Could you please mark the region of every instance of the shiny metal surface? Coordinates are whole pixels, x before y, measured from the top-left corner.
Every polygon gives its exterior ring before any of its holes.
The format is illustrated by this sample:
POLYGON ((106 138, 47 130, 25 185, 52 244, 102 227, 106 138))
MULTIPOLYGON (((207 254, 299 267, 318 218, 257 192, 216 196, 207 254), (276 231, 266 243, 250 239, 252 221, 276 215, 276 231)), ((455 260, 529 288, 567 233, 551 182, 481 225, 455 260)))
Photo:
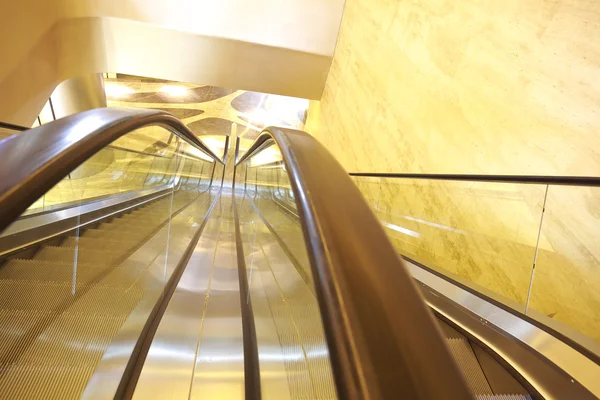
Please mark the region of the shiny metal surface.
POLYGON ((153 283, 148 268, 154 258, 164 251, 168 238, 160 233, 160 226, 169 225, 170 213, 182 210, 173 221, 184 215, 189 204, 197 195, 179 194, 162 199, 96 228, 87 230, 80 235, 66 237, 59 246, 44 246, 29 259, 10 259, 0 269, 2 331, 0 335, 0 398, 51 398, 70 399, 79 398, 96 365, 117 331, 153 283), (115 235, 125 230, 126 234, 115 241, 115 235), (151 246, 139 251, 150 238, 151 246))
MULTIPOLYGON (((486 301, 463 289, 411 263, 406 264, 414 278, 470 311, 489 323, 495 325, 504 332, 530 347, 542 356, 570 375, 596 396, 600 398, 600 366, 560 340, 534 325, 499 307, 486 301)), ((498 348, 484 338, 478 337, 486 345, 500 355, 524 377, 528 377, 527 370, 504 354, 502 349, 498 348)), ((540 393, 544 394, 544 389, 534 379, 528 382, 536 388, 540 393)), ((444 315, 444 311, 436 308, 437 312, 444 315)), ((459 325, 458 321, 452 321, 459 325)))
MULTIPOLYGON (((166 187, 159 187, 110 197, 102 200, 98 200, 67 208, 62 210, 50 212, 19 219, 13 223, 2 232, 0 234, 0 238, 43 227, 60 221, 118 205, 129 202, 138 198, 151 195, 169 189, 166 187)), ((154 200, 162 196, 158 195, 149 198, 141 203, 132 206, 135 207, 146 202, 154 200)), ((120 211, 125 211, 130 207, 120 208, 120 211)), ((103 218, 111 214, 104 214, 103 218)))
POLYGON ((50 98, 53 107, 54 119, 57 119, 80 112, 93 109, 107 106, 103 77, 100 72, 95 74, 89 74, 70 78, 60 83, 53 92, 50 98))
MULTIPOLYGON (((287 252, 271 230, 259 216, 249 197, 245 197, 240 202, 239 208, 243 210, 242 227, 244 234, 244 246, 256 322, 263 397, 270 399, 338 399, 329 360, 329 353, 321 320, 321 315, 316 297, 310 285, 290 258, 287 252)), ((267 213, 267 218, 281 228, 285 226, 287 231, 295 229, 301 230, 296 219, 290 218, 275 202, 265 203, 260 210, 267 213)), ((303 246, 302 235, 297 238, 303 246)))
MULTIPOLYGON (((250 296, 251 294, 255 321, 261 380, 262 398, 266 400, 286 400, 291 399, 287 372, 285 366, 285 357, 279 337, 269 301, 267 297, 266 288, 268 282, 272 282, 272 276, 265 266, 266 262, 261 251, 255 243, 256 234, 253 229, 244 235, 250 239, 245 251, 248 258, 247 265, 250 270, 249 277, 250 296)), ((304 356, 298 353, 294 354, 299 358, 304 356)))
POLYGON ((216 251, 214 268, 210 280, 208 303, 206 307, 202 329, 200 333, 193 378, 189 399, 244 399, 244 366, 242 329, 234 223, 231 197, 222 195, 218 211, 220 218, 219 244, 216 251))
MULTIPOLYGON (((295 201, 310 262, 315 291, 323 321, 338 395, 342 398, 357 399, 382 399, 395 398, 400 392, 406 397, 417 399, 470 399, 472 395, 445 344, 426 305, 382 227, 359 191, 343 168, 324 147, 308 134, 290 129, 270 127, 263 131, 237 163, 238 168, 250 161, 269 141, 274 140, 279 150, 295 201)), ((245 179, 245 187, 252 192, 252 183, 245 179)))
POLYGON ((210 193, 204 193, 197 200, 181 213, 173 218, 170 225, 166 226, 133 254, 130 258, 130 262, 147 266, 143 277, 141 277, 147 288, 140 301, 116 334, 98 364, 82 395, 86 399, 105 399, 115 397, 136 346, 152 312, 163 295, 165 286, 188 246, 191 239, 201 226, 204 219, 211 210, 211 206, 215 201, 214 195, 210 193), (148 260, 148 254, 156 254, 156 248, 162 249, 156 257, 148 260))
POLYGON ((4 164, 0 172, 0 231, 5 228, 39 198, 78 166, 115 140, 137 128, 153 125, 161 126, 175 134, 214 160, 222 163, 182 122, 170 114, 162 111, 127 108, 101 108, 69 116, 7 138, 0 142, 0 158, 4 164))
POLYGON ((219 218, 214 214, 209 220, 198 242, 158 328, 141 372, 133 397, 137 399, 156 398, 185 398, 189 396, 198 345, 198 335, 201 330, 208 298, 210 278, 213 269, 220 228, 219 218))
POLYGON ((137 399, 162 398, 242 399, 244 395, 244 368, 243 343, 233 215, 231 197, 222 195, 209 220, 159 326, 145 362, 133 397, 137 399))

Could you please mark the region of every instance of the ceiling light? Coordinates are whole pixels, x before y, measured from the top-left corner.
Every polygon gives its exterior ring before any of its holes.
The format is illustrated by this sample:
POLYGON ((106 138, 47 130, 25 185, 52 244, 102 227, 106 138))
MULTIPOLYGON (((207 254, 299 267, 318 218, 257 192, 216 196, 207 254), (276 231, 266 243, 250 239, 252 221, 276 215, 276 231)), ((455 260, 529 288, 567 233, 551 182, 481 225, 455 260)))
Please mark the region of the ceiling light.
POLYGON ((107 97, 111 97, 116 98, 126 96, 136 92, 130 87, 111 82, 107 82, 105 85, 105 92, 107 97))
POLYGON ((185 96, 187 93, 187 89, 181 86, 167 85, 162 86, 158 92, 165 93, 170 96, 177 97, 185 96))

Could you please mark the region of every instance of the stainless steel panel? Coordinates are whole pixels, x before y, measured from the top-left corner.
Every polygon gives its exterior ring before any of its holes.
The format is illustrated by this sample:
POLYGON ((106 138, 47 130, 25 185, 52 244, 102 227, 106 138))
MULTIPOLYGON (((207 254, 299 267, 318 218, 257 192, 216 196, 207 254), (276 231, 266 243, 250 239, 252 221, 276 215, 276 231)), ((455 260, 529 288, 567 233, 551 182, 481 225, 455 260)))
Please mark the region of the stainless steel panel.
MULTIPOLYGON (((289 386, 288 375, 286 369, 286 355, 283 350, 272 311, 272 307, 267 296, 269 288, 268 284, 273 285, 273 278, 267 261, 264 255, 262 245, 258 242, 255 224, 260 222, 252 208, 252 213, 242 212, 242 231, 248 278, 255 322, 260 369, 262 397, 265 400, 287 400, 291 398, 289 386)), ((296 353, 297 358, 303 359, 303 355, 298 346, 296 353)), ((286 352, 288 357, 290 352, 286 352)))
MULTIPOLYGON (((12 235, 33 229, 78 216, 131 201, 139 197, 146 196, 169 188, 165 186, 114 196, 101 200, 93 201, 61 210, 42 214, 29 216, 15 221, 0 234, 0 238, 12 235)), ((155 200, 162 195, 158 195, 138 204, 118 210, 121 212, 131 208, 138 207, 142 204, 155 200)), ((101 218, 112 215, 107 214, 101 218)))
MULTIPOLYGON (((530 347, 576 379, 585 387, 596 396, 600 398, 600 366, 573 348, 534 325, 499 307, 494 305, 451 283, 411 263, 407 262, 408 267, 412 275, 419 281, 479 316, 483 320, 496 326, 506 333, 530 347)), ((490 348, 503 357, 524 377, 528 378, 527 371, 504 354, 501 349, 497 348, 483 338, 478 338, 490 348)), ((530 382, 540 393, 544 394, 543 388, 538 385, 532 379, 530 382)), ((436 311, 444 315, 443 311, 436 308, 436 311)))
MULTIPOLYGON (((266 300, 277 338, 268 330, 257 332, 263 394, 275 399, 286 398, 287 394, 284 387, 288 386, 289 399, 336 399, 337 395, 332 376, 328 349, 322 325, 319 306, 309 283, 313 279, 305 279, 302 273, 304 265, 297 265, 289 259, 291 252, 284 249, 283 245, 259 216, 246 196, 242 205, 246 215, 242 218, 245 235, 246 261, 251 287, 252 300, 260 305, 263 295, 266 300), (282 380, 281 361, 287 375, 287 386, 282 380), (276 391, 281 391, 281 397, 277 396, 276 391), (258 333, 268 334, 263 338, 258 333)), ((277 226, 278 232, 293 232, 300 229, 298 220, 292 218, 272 201, 264 201, 259 210, 277 226)), ((306 253, 302 235, 285 234, 284 244, 306 253)), ((255 316, 264 309, 254 307, 255 316)))
POLYGON ((162 398, 242 399, 244 395, 244 368, 243 343, 236 250, 231 198, 222 196, 214 210, 188 264, 165 313, 162 318, 141 373, 134 395, 135 399, 162 398))
POLYGON ((180 240, 182 236, 187 238, 187 244, 193 234, 198 229, 210 207, 213 197, 213 193, 204 193, 189 206, 171 220, 171 224, 164 227, 149 241, 131 256, 131 262, 147 266, 139 277, 147 289, 144 296, 119 330, 104 353, 85 389, 82 398, 91 399, 113 398, 135 346, 151 312, 162 295, 165 284, 177 263, 184 248, 185 240, 180 240), (156 249, 162 249, 156 258, 148 260, 148 254, 156 253, 156 249), (167 243, 167 237, 172 238, 167 243))
POLYGON ((219 209, 221 230, 219 234, 219 242, 215 256, 215 262, 210 282, 209 292, 204 321, 200 335, 195 367, 190 395, 190 399, 244 399, 244 371, 243 340, 235 237, 235 229, 232 208, 232 199, 227 196, 222 196, 219 209))
POLYGON ((137 399, 158 398, 188 398, 190 391, 190 385, 192 380, 198 344, 198 336, 202 327, 205 312, 211 274, 214 265, 215 251, 218 243, 219 225, 219 218, 211 218, 207 224, 197 244, 185 270, 161 321, 141 372, 133 397, 137 399))

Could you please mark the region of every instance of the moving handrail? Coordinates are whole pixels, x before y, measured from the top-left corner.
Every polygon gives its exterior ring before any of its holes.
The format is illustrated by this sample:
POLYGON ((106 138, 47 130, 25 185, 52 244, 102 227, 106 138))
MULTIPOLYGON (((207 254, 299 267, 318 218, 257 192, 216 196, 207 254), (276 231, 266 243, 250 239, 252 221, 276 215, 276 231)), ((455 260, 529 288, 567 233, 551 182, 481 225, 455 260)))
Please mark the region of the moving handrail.
POLYGON ((0 121, 0 128, 2 128, 16 131, 17 132, 28 130, 31 129, 20 125, 16 125, 11 123, 3 122, 0 121))
POLYGON ((178 119, 165 111, 133 108, 116 107, 95 109, 72 115, 10 137, 0 141, 0 159, 2 163, 0 171, 0 232, 4 229, 40 197, 82 163, 120 137, 138 128, 154 125, 162 126, 205 153, 216 162, 224 163, 178 119))
POLYGON ((350 172, 349 176, 362 177, 387 178, 420 179, 450 181, 488 182, 507 183, 532 184, 539 184, 569 186, 600 186, 600 177, 590 176, 553 176, 531 175, 496 175, 474 174, 429 174, 407 173, 350 172))
POLYGON ((343 399, 387 399, 401 397, 415 399, 466 399, 473 398, 443 341, 433 318, 406 269, 370 208, 346 172, 327 150, 308 134, 295 130, 271 127, 264 130, 244 155, 237 161, 236 166, 274 142, 280 149, 296 200, 304 237, 307 246, 317 297, 320 307, 335 381, 339 397, 343 399))

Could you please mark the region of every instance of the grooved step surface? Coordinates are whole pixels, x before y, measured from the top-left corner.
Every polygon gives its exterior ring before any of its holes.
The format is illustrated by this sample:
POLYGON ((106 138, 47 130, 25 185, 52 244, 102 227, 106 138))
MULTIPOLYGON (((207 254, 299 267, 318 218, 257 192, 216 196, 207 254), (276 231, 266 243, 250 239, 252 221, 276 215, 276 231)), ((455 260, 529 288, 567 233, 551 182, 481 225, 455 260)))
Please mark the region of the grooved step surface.
POLYGON ((47 365, 35 363, 36 364, 12 364, 8 365, 0 364, 0 397, 19 399, 38 399, 51 400, 78 399, 94 370, 96 364, 80 365, 53 364, 47 365), (25 381, 36 382, 35 386, 22 383, 25 381))
POLYGON ((79 237, 72 236, 67 238, 61 243, 61 247, 73 247, 77 246, 81 249, 110 250, 113 252, 122 251, 124 252, 137 244, 135 241, 125 240, 117 241, 105 238, 79 237))
POLYGON ((84 232, 82 236, 86 238, 98 238, 112 240, 116 241, 123 240, 132 240, 133 238, 137 239, 147 233, 145 231, 135 230, 130 230, 123 227, 120 229, 111 230, 101 229, 88 229, 84 232))
POLYGON ((72 284, 33 281, 1 280, 0 285, 0 306, 0 310, 48 311, 58 309, 64 304, 68 304, 72 312, 109 313, 116 313, 128 311, 132 303, 136 303, 143 294, 144 289, 133 286, 127 289, 118 287, 94 285, 79 285, 74 288, 72 284))
POLYGON ((86 283, 110 267, 109 265, 97 263, 77 263, 76 265, 72 262, 49 261, 18 259, 11 259, 0 270, 0 279, 22 280, 26 281, 28 280, 48 282, 71 282, 75 279, 77 283, 86 283))
POLYGON ((67 237, 57 246, 41 246, 31 259, 9 259, 0 268, 0 399, 76 399, 80 397, 97 364, 114 337, 156 278, 149 269, 154 259, 164 252, 166 235, 152 237, 168 218, 172 209, 177 210, 190 202, 190 196, 177 196, 153 202, 133 212, 81 231, 80 237, 67 237), (149 240, 153 243, 140 254, 131 252, 149 240))
POLYGON ((463 375, 472 391, 476 395, 493 395, 493 393, 469 343, 466 339, 456 338, 446 339, 448 346, 463 375))
MULTIPOLYGON (((43 246, 36 254, 34 257, 35 260, 57 261, 68 262, 74 262, 75 258, 75 247, 43 246)), ((113 263, 122 258, 122 253, 113 253, 109 251, 105 251, 90 249, 80 250, 77 254, 77 261, 87 263, 113 263)))
POLYGON ((482 395, 476 396, 478 400, 531 400, 531 397, 528 395, 523 395, 519 394, 517 395, 504 394, 500 395, 482 395))

